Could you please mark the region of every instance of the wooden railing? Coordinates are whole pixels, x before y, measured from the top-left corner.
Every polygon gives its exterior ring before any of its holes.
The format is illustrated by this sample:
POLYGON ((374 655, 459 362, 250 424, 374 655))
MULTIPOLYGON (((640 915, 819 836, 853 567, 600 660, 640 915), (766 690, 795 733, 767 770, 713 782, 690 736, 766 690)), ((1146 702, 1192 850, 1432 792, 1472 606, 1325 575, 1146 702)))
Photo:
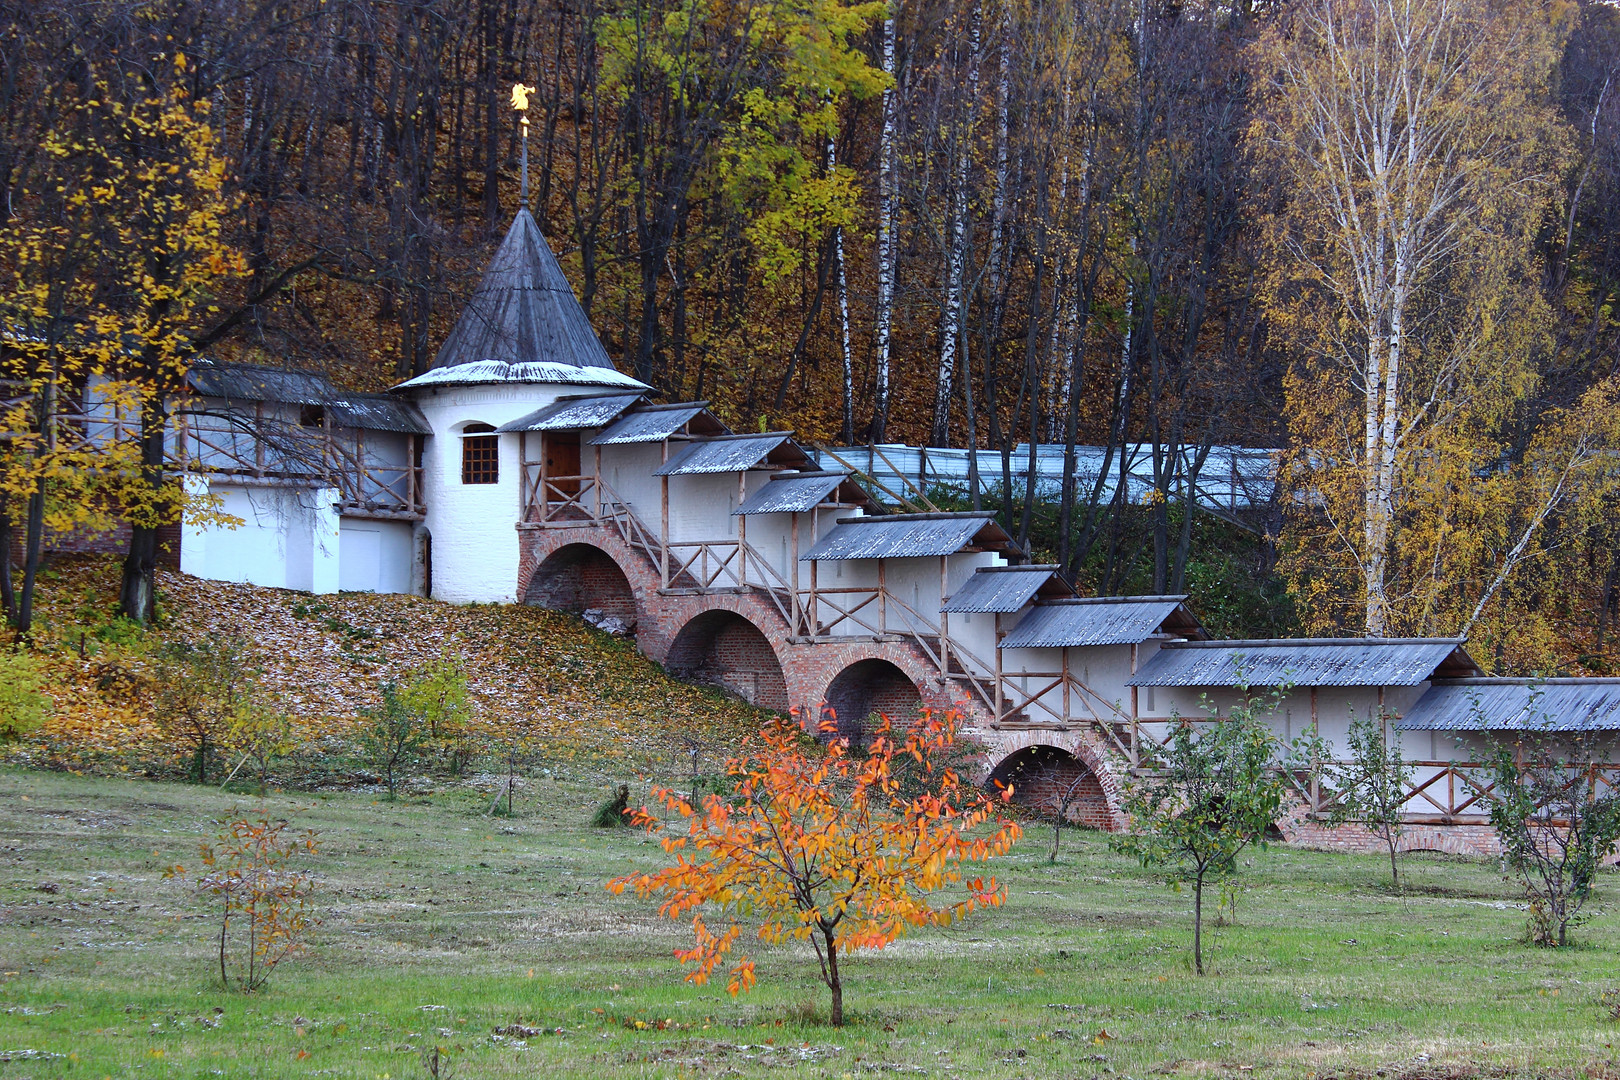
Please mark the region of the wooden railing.
POLYGON ((602 517, 602 486, 597 478, 588 475, 540 477, 537 464, 531 462, 524 470, 521 498, 521 521, 535 523, 569 522, 586 523, 599 521, 602 517))
MULTIPOLYGON (((1484 823, 1488 821, 1496 783, 1490 776, 1492 765, 1475 761, 1417 760, 1405 762, 1414 772, 1406 783, 1402 807, 1408 820, 1416 822, 1431 821, 1443 823, 1484 823)), ((1310 815, 1328 815, 1340 801, 1340 795, 1310 770, 1289 771, 1290 786, 1310 815)), ((1620 764, 1592 763, 1580 775, 1597 792, 1620 791, 1620 764)), ((1350 764, 1334 762, 1322 764, 1329 772, 1335 764, 1350 764)))
MULTIPOLYGON (((364 429, 332 427, 323 421, 321 427, 294 425, 258 410, 252 416, 243 412, 177 412, 165 455, 173 469, 237 478, 317 484, 338 489, 342 509, 367 514, 420 518, 425 512, 420 469, 415 463, 417 435, 406 435, 406 462, 379 461, 368 451, 364 429)), ((94 426, 105 422, 91 417, 86 422, 94 426)))

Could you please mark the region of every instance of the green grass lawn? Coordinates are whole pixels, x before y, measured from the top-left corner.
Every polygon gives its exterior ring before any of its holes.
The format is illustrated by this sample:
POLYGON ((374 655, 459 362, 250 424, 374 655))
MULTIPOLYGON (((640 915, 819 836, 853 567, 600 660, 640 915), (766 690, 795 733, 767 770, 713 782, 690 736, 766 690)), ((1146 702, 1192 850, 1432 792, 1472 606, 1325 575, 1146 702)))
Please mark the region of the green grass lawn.
POLYGON ((425 1077, 420 1048, 445 1045, 455 1077, 982 1076, 992 1077, 1612 1075, 1619 1031, 1598 1001, 1603 989, 1617 982, 1615 888, 1607 880, 1576 948, 1554 952, 1521 945, 1524 914, 1493 864, 1413 856, 1406 893, 1392 894, 1380 859, 1274 848, 1246 857, 1234 924, 1213 929, 1213 975, 1190 974, 1190 894, 1178 894, 1089 834, 1069 834, 1055 867, 1044 858, 1050 833, 1039 827, 996 869, 1012 886, 1007 906, 847 963, 847 1027, 824 1026, 826 1001, 808 950, 757 949, 762 986, 742 999, 685 984, 670 952, 688 936, 634 897, 607 894, 607 878, 657 863, 660 848, 641 833, 586 828, 603 786, 548 778, 530 781, 512 819, 483 817, 486 799, 454 790, 392 804, 357 794, 271 796, 268 809, 320 832, 317 905, 322 921, 309 956, 281 967, 261 994, 223 992, 211 981, 210 922, 186 884, 162 879, 163 866, 190 862, 219 817, 254 808, 256 799, 179 785, 6 770, 0 785, 0 1077, 425 1077))

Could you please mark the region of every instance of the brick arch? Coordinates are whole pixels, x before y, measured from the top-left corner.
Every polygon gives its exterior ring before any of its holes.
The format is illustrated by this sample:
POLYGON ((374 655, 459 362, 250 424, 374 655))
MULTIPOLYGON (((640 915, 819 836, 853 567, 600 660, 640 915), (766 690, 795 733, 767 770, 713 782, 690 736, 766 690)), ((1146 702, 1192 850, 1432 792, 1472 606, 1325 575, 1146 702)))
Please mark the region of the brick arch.
POLYGON ((911 720, 925 703, 922 687, 896 663, 882 657, 869 656, 847 665, 831 679, 823 696, 823 711, 834 716, 839 735, 856 744, 864 742, 868 718, 875 713, 884 715, 899 727, 911 720))
POLYGON ((615 528, 571 523, 566 527, 542 527, 528 522, 518 526, 521 555, 517 594, 525 596, 537 569, 562 548, 584 543, 603 552, 624 572, 638 604, 634 639, 644 655, 665 664, 677 637, 692 619, 714 610, 730 611, 757 628, 770 644, 785 679, 787 705, 797 707, 807 724, 813 722, 831 680, 851 665, 867 659, 885 659, 906 675, 920 692, 923 704, 934 709, 962 708, 967 728, 985 717, 959 686, 945 684, 919 645, 903 640, 875 640, 860 637, 796 640, 786 619, 767 596, 754 592, 721 591, 706 593, 683 589, 662 590, 657 563, 644 549, 634 547, 615 528))
POLYGON ((575 542, 561 545, 533 564, 522 594, 522 602, 527 605, 582 614, 594 610, 621 620, 633 629, 637 622, 637 595, 626 572, 609 553, 591 543, 575 542))
POLYGON ((715 607, 697 614, 686 621, 671 641, 663 662, 670 673, 680 678, 728 690, 757 706, 786 712, 790 703, 784 667, 768 636, 747 617, 728 607, 715 607))
POLYGON ((990 773, 988 783, 1012 786, 1014 802, 1046 814, 1058 814, 1067 795, 1066 820, 1100 830, 1112 830, 1117 827, 1115 807, 1111 804, 1100 777, 1085 761, 1068 748, 1038 743, 1020 748, 1000 761, 990 773))
POLYGON ((1062 732, 1035 730, 997 732, 988 740, 987 759, 992 765, 982 779, 988 785, 993 778, 999 778, 1003 767, 1024 752, 1043 747, 1069 756, 1096 779, 1107 814, 1107 823, 1098 826, 1114 832, 1125 827, 1127 820, 1121 808, 1122 796, 1119 771, 1096 744, 1077 731, 1062 732))

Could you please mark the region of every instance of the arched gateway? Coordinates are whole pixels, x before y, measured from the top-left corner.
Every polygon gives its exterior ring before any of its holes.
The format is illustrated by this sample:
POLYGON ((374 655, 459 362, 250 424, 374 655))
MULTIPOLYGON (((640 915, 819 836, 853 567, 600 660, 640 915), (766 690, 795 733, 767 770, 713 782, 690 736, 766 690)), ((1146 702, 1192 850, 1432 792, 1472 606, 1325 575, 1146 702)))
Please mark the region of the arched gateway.
POLYGON ((1068 749, 1039 743, 1016 751, 1004 759, 990 773, 989 784, 1013 787, 1013 801, 1044 814, 1063 813, 1067 821, 1104 831, 1115 828, 1115 815, 1099 778, 1087 764, 1068 749))
POLYGON ((885 715, 898 727, 914 718, 923 702, 916 684, 896 664, 882 658, 870 658, 857 661, 840 671, 827 686, 823 708, 834 717, 839 735, 857 744, 864 742, 869 725, 868 720, 875 714, 885 715))
POLYGON ((636 596, 625 573, 614 559, 601 549, 588 543, 570 543, 558 549, 542 560, 532 575, 523 596, 524 604, 583 615, 591 611, 618 620, 628 630, 633 630, 637 620, 636 596))
POLYGON ((676 635, 665 658, 665 667, 676 676, 690 681, 722 688, 759 707, 785 711, 790 707, 787 685, 781 664, 770 642, 762 631, 742 615, 728 609, 713 609, 691 618, 676 635))

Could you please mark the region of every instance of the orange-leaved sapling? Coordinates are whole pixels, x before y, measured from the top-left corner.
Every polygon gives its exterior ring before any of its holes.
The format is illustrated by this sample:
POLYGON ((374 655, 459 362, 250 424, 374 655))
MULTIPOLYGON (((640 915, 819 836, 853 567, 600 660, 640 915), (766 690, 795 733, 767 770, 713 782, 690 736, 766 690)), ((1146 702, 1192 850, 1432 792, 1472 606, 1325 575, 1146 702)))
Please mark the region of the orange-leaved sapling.
MULTIPOLYGON (((674 864, 651 874, 628 874, 607 884, 616 895, 631 886, 641 896, 662 898, 660 913, 676 920, 691 916, 696 944, 675 956, 693 967, 686 980, 701 986, 728 957, 744 931, 740 918, 758 917, 757 938, 763 942, 810 941, 831 994, 831 1024, 844 1023, 840 956, 857 950, 884 948, 915 927, 949 925, 980 908, 1002 905, 1007 889, 992 877, 967 876, 966 866, 1007 852, 1021 834, 1019 825, 998 815, 1011 790, 992 795, 968 783, 940 760, 948 758, 956 736, 956 713, 924 711, 905 731, 898 731, 882 716, 866 748, 854 753, 845 739, 816 742, 794 720, 773 720, 726 765, 730 796, 710 794, 696 807, 672 789, 656 788, 652 794, 685 828, 670 828, 643 807, 635 820, 657 834, 674 864), (895 774, 902 761, 926 782, 903 785, 895 774), (717 912, 729 926, 712 930, 705 913, 717 912), (931 895, 946 890, 955 894, 940 904, 931 895)), ((740 955, 730 963, 727 988, 735 996, 755 984, 753 961, 740 955)), ((833 736, 836 724, 823 723, 822 734, 833 736)))
MULTIPOLYGON (((237 963, 236 985, 247 993, 260 988, 278 963, 304 951, 308 931, 319 922, 307 910, 314 878, 289 868, 290 861, 300 853, 313 854, 318 850, 317 835, 312 829, 289 835, 287 820, 262 817, 234 820, 224 825, 213 841, 200 842, 199 852, 204 871, 197 881, 197 888, 218 900, 219 930, 217 945, 220 983, 232 986, 228 963, 233 941, 244 953, 237 963)), ((166 878, 185 877, 185 867, 176 865, 163 871, 166 878)))

